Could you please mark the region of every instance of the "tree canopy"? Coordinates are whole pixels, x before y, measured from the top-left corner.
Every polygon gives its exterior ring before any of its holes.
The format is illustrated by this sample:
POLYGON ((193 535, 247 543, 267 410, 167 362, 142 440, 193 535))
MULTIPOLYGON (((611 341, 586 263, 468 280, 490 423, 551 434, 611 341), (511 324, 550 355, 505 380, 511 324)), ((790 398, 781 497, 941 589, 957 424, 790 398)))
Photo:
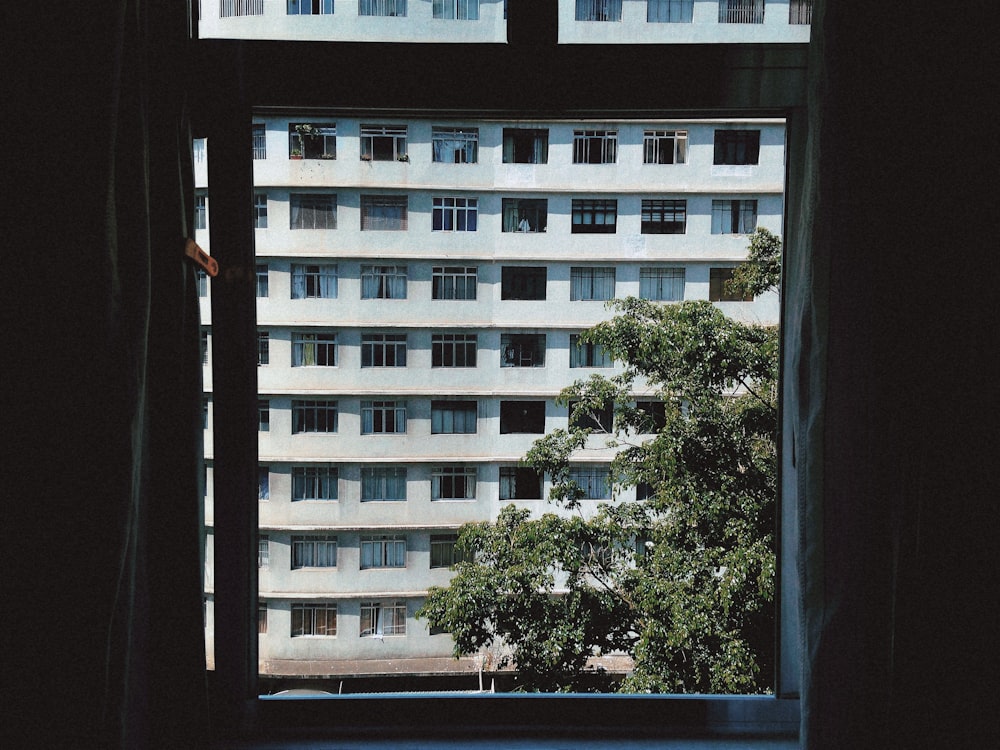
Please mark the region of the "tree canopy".
MULTIPOLYGON (((565 388, 558 399, 572 408, 569 428, 554 430, 537 440, 522 462, 550 478, 549 502, 557 507, 539 517, 513 503, 503 507, 496 521, 465 525, 458 540, 471 559, 457 564, 449 587, 432 589, 418 615, 453 634, 455 656, 487 650, 496 656, 493 667, 514 666, 523 690, 580 690, 594 656, 625 653, 635 666, 618 688, 623 692, 742 693, 768 691, 773 676, 778 329, 737 322, 706 301, 663 304, 628 297, 610 302, 616 316, 581 334, 581 340, 601 347, 623 368, 613 377, 595 375, 565 388), (607 466, 611 501, 588 500, 577 467, 607 466), (609 445, 616 449, 609 466, 588 459, 588 454, 609 445), (610 404, 614 415, 610 431, 599 417, 610 404)), ((765 260, 753 274, 735 277, 758 293, 777 286, 778 264, 765 260)), ((781 241, 757 234, 753 238, 773 257, 781 241)))

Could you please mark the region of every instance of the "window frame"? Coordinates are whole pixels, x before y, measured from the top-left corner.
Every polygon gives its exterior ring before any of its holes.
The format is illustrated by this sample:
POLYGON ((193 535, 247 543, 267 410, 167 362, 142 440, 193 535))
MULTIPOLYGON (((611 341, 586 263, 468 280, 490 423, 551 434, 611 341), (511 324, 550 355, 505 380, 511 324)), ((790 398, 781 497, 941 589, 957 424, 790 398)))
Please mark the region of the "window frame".
POLYGON ((573 153, 572 164, 577 165, 594 165, 617 164, 619 133, 617 129, 576 129, 573 135, 573 153))
POLYGON ((478 227, 478 197, 456 196, 434 196, 432 200, 432 221, 431 228, 432 232, 476 232, 478 227))
MULTIPOLYGON (((431 142, 432 146, 432 162, 444 164, 478 164, 479 127, 467 127, 433 126, 431 142), (452 159, 439 158, 447 153, 446 148, 448 143, 461 145, 451 145, 452 159)), ((434 7, 437 7, 439 0, 434 0, 434 7)), ((471 0, 477 3, 477 18, 478 16, 478 0, 471 0)), ((451 0, 452 4, 457 0, 451 0)))
POLYGON ((362 369, 375 368, 405 368, 407 359, 407 334, 389 333, 363 333, 361 337, 361 365, 362 369))
POLYGON ((430 498, 432 502, 470 501, 476 499, 478 472, 476 465, 464 464, 457 465, 440 465, 431 467, 431 487, 430 498), (459 481, 464 491, 460 497, 458 493, 459 481), (445 484, 449 485, 450 494, 444 494, 445 484))
POLYGON ((687 221, 687 199, 677 198, 642 198, 640 206, 640 234, 686 234, 687 221))
POLYGON ((295 534, 290 536, 290 570, 328 569, 337 567, 338 551, 338 537, 334 534, 295 534), (311 564, 303 563, 304 551, 311 548, 309 556, 311 564), (333 560, 326 564, 319 564, 320 560, 324 561, 333 560))
POLYGON ((289 231, 308 230, 337 230, 337 193, 292 192, 289 196, 289 231))
POLYGON ((571 233, 588 233, 613 234, 617 232, 618 199, 573 198, 571 205, 571 233))
POLYGON ((685 300, 687 277, 686 266, 653 265, 655 266, 640 266, 640 287, 639 298, 652 301, 667 302, 679 302, 685 300), (668 284, 672 287, 679 283, 680 287, 680 295, 673 295, 664 291, 668 284))
POLYGON ((292 398, 291 403, 291 434, 333 434, 339 432, 339 403, 338 399, 292 398), (309 429, 310 424, 316 427, 322 424, 326 425, 328 429, 309 429))
POLYGON ((477 367, 478 345, 478 334, 472 333, 433 333, 431 340, 432 368, 473 368, 477 367))
POLYGON ((339 493, 340 473, 338 467, 324 464, 298 464, 291 467, 291 490, 290 499, 291 503, 304 502, 328 502, 339 501, 339 493))
POLYGON ((362 534, 359 539, 359 570, 405 569, 407 565, 408 542, 406 534, 362 534), (369 551, 366 553, 366 545, 369 551))
POLYGON ((540 368, 545 366, 545 359, 547 344, 547 337, 545 333, 525 333, 508 332, 501 333, 500 344, 500 368, 540 368))
POLYGON ((397 264, 361 264, 360 269, 361 300, 403 300, 407 298, 408 266, 397 264))
POLYGON ((478 401, 474 400, 449 398, 450 399, 432 399, 431 404, 431 435, 457 435, 476 434, 478 430, 478 401))
POLYGON ((615 266, 570 266, 570 301, 579 301, 583 302, 594 301, 606 301, 616 298, 617 270, 615 266), (606 287, 610 286, 610 290, 606 287))
POLYGON ((291 284, 290 299, 294 300, 317 299, 334 299, 338 298, 339 268, 337 263, 317 262, 319 263, 292 263, 290 269, 291 284))
POLYGON ((328 638, 337 637, 338 625, 338 606, 336 602, 292 602, 290 609, 290 638, 328 638), (309 617, 308 626, 305 620, 307 613, 309 617), (320 625, 320 617, 322 613, 323 625, 320 625), (332 629, 330 624, 331 614, 332 612, 332 629), (297 618, 300 626, 296 628, 297 618))
POLYGON ((407 434, 407 406, 405 400, 393 399, 366 399, 361 401, 360 409, 361 413, 361 435, 396 435, 407 434))
POLYGON ((360 477, 360 502, 402 502, 407 500, 408 472, 406 466, 377 464, 361 466, 360 477))
POLYGON ((291 367, 338 367, 338 342, 336 333, 327 331, 291 331, 291 367))
POLYGON ((363 601, 360 605, 359 630, 359 637, 367 637, 378 638, 406 636, 407 605, 405 600, 396 600, 394 601, 363 601), (392 618, 392 624, 387 626, 385 622, 388 613, 392 618), (402 615, 402 623, 398 622, 400 611, 402 615), (370 627, 364 628, 366 620, 370 623, 370 627))

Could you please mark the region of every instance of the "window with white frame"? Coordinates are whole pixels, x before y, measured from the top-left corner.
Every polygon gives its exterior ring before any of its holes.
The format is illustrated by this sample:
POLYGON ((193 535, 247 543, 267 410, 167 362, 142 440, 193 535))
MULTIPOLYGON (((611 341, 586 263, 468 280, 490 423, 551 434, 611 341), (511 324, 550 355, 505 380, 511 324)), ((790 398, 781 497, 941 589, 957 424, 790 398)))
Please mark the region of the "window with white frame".
POLYGON ((337 603, 312 602, 310 603, 293 603, 291 609, 291 637, 333 637, 337 635, 337 603))
MULTIPOLYGON (((365 161, 407 161, 407 125, 361 125, 360 132, 360 149, 361 159, 365 161)), ((379 13, 365 14, 360 15, 397 15, 388 13, 379 13)), ((388 4, 393 0, 369 0, 373 3, 381 1, 388 4)), ((405 15, 405 0, 401 0, 404 12, 398 15, 405 15)))
POLYGON ((537 400, 528 401, 516 400, 501 400, 500 405, 500 434, 543 434, 545 430, 545 401, 537 400))
POLYGON ((404 568, 406 563, 406 537, 402 535, 363 535, 360 539, 360 569, 387 568, 404 568))
POLYGON ((617 158, 617 152, 618 134, 617 130, 575 130, 573 141, 573 164, 608 164, 615 163, 617 158))
MULTIPOLYGON (((457 128, 436 127, 432 129, 432 161, 442 163, 465 164, 475 164, 478 160, 478 148, 479 132, 478 128, 457 128)), ((440 0, 435 0, 435 12, 440 0)), ((476 7, 476 18, 478 18, 478 1, 476 7)), ((454 8, 454 0, 451 1, 454 8)))
POLYGON ((478 405, 476 401, 432 400, 431 405, 431 434, 476 434, 476 425, 478 405))
POLYGON ((546 334, 527 334, 505 333, 500 336, 500 367, 543 367, 545 363, 546 334))
POLYGON ((733 277, 734 268, 718 268, 710 268, 709 301, 753 301, 753 295, 744 295, 739 292, 729 288, 729 283, 733 277))
POLYGON ((325 194, 291 193, 290 198, 290 229, 337 229, 337 194, 325 194))
POLYGON ((267 298, 269 295, 269 269, 267 264, 256 264, 255 273, 255 294, 257 298, 267 298))
POLYGON ((407 497, 407 471, 405 466, 369 466, 361 468, 361 501, 405 501, 407 497))
POLYGON ((580 21, 621 21, 622 0, 576 0, 576 7, 575 20, 580 21))
POLYGON ((394 602, 362 602, 360 612, 360 637, 402 636, 406 634, 406 601, 396 601, 394 602))
POLYGON ((219 0, 219 14, 221 18, 230 17, 260 15, 264 15, 264 0, 219 0))
POLYGON ((337 537, 329 535, 292 535, 291 540, 291 569, 337 567, 337 537))
POLYGON ((684 297, 686 274, 685 267, 641 267, 640 272, 640 298, 655 301, 682 301, 684 297))
POLYGON ((292 419, 292 433, 336 433, 338 428, 338 402, 333 400, 295 399, 291 401, 292 419))
POLYGON ((714 150, 713 165, 754 165, 759 163, 760 139, 760 130, 729 130, 717 129, 714 133, 714 150))
POLYGON ((617 199, 572 199, 571 216, 572 220, 571 233, 612 233, 616 232, 617 206, 617 199))
POLYGON ((252 123, 252 154, 254 160, 265 159, 267 155, 266 144, 266 131, 264 123, 252 123))
POLYGON ((754 231, 757 225, 757 199, 724 199, 712 201, 712 217, 711 234, 748 234, 754 231))
POLYGON ((408 270, 406 265, 362 265, 360 269, 361 277, 361 299, 405 299, 407 292, 407 278, 408 270))
POLYGON ((256 193, 254 197, 254 213, 255 229, 266 229, 268 225, 267 193, 256 193))
POLYGON ((208 428, 210 399, 208 398, 202 398, 202 429, 204 430, 208 428))
POLYGON ((533 233, 545 232, 547 227, 547 199, 502 198, 502 232, 533 233))
POLYGON ((432 367, 476 367, 477 361, 477 334, 467 334, 444 333, 442 334, 432 334, 432 367))
POLYGON ((292 332, 292 354, 291 367, 322 366, 333 367, 337 365, 337 337, 336 333, 320 332, 292 332))
MULTIPOLYGON (((289 158, 316 159, 322 159, 331 160, 336 158, 337 152, 337 131, 336 124, 288 123, 289 158)), ((310 0, 302 0, 303 5, 308 5, 310 0)))
POLYGON ((431 500, 470 500, 476 497, 477 468, 473 466, 439 466, 431 469, 431 500))
POLYGON ((463 231, 473 232, 477 231, 478 207, 478 198, 450 197, 434 197, 433 201, 432 214, 432 231, 463 231))
POLYGON ((789 24, 794 25, 806 25, 811 24, 813 5, 813 0, 789 0, 789 24))
POLYGON ((327 466, 305 465, 305 466, 292 466, 292 501, 325 500, 339 500, 339 471, 337 467, 327 466))
POLYGON ((258 465, 258 500, 263 501, 269 500, 269 466, 263 465, 258 465))
POLYGON ((612 430, 614 414, 613 409, 613 403, 609 401, 605 403, 599 408, 586 407, 578 401, 570 401, 567 409, 568 423, 571 428, 588 429, 608 433, 612 430))
POLYGON ((269 331, 257 331, 257 366, 264 366, 269 365, 269 331))
POLYGON ((547 164, 548 146, 548 129, 526 128, 503 128, 502 159, 503 163, 538 164, 547 164))
POLYGON ((270 547, 269 536, 266 534, 258 534, 258 547, 257 564, 258 568, 269 568, 269 557, 270 547))
POLYGON ((642 234, 686 234, 686 199, 642 199, 641 208, 641 223, 640 228, 642 234))
POLYGON ((764 24, 765 0, 719 0, 719 8, 718 23, 747 24, 764 24))
POLYGON ((206 298, 208 295, 209 288, 207 272, 201 268, 196 268, 196 279, 197 293, 199 298, 206 298))
POLYGON ((366 400, 361 402, 361 414, 362 420, 361 429, 362 435, 377 434, 404 434, 406 430, 406 406, 404 401, 394 400, 366 400))
POLYGON ((207 227, 207 195, 201 193, 195 195, 194 230, 205 230, 207 227))
POLYGON ((270 429, 270 401, 266 399, 258 399, 258 432, 268 432, 270 429))
POLYGON ((291 299, 323 298, 328 299, 333 299, 337 297, 338 281, 338 264, 291 264, 291 299))
POLYGON ((580 334, 571 334, 569 347, 570 363, 570 368, 607 368, 612 366, 612 359, 606 350, 599 344, 581 341, 580 334))
POLYGON ((332 15, 334 12, 334 0, 287 0, 287 15, 332 15))
POLYGON ((499 500, 534 500, 542 498, 542 476, 532 468, 516 466, 499 467, 499 500))
POLYGON ((640 429, 642 434, 656 434, 666 427, 666 404, 662 401, 644 400, 640 400, 635 404, 641 418, 641 425, 640 429))
POLYGON ((456 20, 479 20, 479 4, 480 0, 433 0, 432 11, 433 18, 437 19, 456 20))
POLYGON ((361 367, 406 367, 407 336, 405 334, 363 334, 361 348, 361 367))
POLYGON ((478 268, 474 266, 441 266, 432 268, 432 300, 475 300, 477 295, 478 268))
POLYGON ((610 481, 610 473, 608 467, 582 466, 570 466, 570 479, 584 491, 583 499, 598 500, 611 498, 610 481))
POLYGON ((461 562, 471 561, 472 557, 467 550, 458 546, 458 534, 454 533, 447 534, 430 534, 430 555, 429 568, 449 568, 461 562))
POLYGON ((546 300, 547 267, 503 266, 501 273, 501 300, 546 300))
POLYGON ((267 633, 268 629, 268 609, 266 603, 262 602, 259 602, 257 612, 257 631, 259 635, 263 635, 267 633))
POLYGON ((647 0, 647 23, 691 23, 693 12, 693 0, 647 0))
POLYGON ((361 231, 405 231, 408 226, 408 198, 404 195, 362 195, 361 196, 361 231))
POLYGON ((644 134, 643 147, 643 164, 682 164, 687 162, 688 131, 662 130, 645 130, 644 134))
POLYGON ((570 276, 570 300, 579 301, 609 300, 614 298, 615 292, 615 267, 571 267, 570 276))

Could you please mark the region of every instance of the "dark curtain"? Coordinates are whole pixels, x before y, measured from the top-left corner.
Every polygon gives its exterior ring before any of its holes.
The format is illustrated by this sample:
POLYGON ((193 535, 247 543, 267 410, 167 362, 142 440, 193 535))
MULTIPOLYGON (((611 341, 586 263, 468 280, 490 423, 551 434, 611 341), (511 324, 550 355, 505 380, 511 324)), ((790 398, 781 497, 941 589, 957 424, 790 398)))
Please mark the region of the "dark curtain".
POLYGON ((207 737, 201 586, 201 394, 198 314, 194 270, 183 258, 183 238, 192 233, 193 183, 185 108, 187 8, 183 1, 100 0, 86 3, 50 3, 4 9, 6 155, 4 176, 9 228, 5 251, 5 406, 4 616, 5 747, 88 748, 200 747, 207 737))

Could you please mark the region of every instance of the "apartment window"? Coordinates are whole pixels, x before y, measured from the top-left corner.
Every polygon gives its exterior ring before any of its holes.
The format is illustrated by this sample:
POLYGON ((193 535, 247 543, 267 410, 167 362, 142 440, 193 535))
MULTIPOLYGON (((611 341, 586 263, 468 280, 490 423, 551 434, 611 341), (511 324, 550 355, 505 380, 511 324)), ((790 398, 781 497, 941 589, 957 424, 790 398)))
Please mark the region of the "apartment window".
POLYGON ((267 212, 267 194, 263 193, 257 193, 254 197, 254 207, 255 229, 266 229, 268 225, 267 212))
POLYGON ((538 233, 546 231, 547 223, 547 199, 531 199, 503 198, 502 203, 502 232, 538 233))
POLYGON ((684 268, 670 267, 646 267, 640 269, 640 298, 655 301, 680 301, 684 300, 685 278, 686 274, 684 268))
POLYGON ((336 298, 338 293, 338 268, 336 264, 293 264, 291 268, 291 299, 321 298, 330 299, 336 298))
POLYGON ((476 498, 476 487, 477 471, 475 467, 459 466, 441 466, 432 468, 431 477, 431 500, 470 500, 476 498))
POLYGON ((338 402, 334 400, 292 400, 292 433, 333 433, 338 431, 338 402))
POLYGON ((208 296, 208 278, 207 273, 203 268, 198 268, 196 271, 196 279, 197 293, 199 298, 204 298, 208 296))
POLYGON ((402 600, 390 603, 366 602, 361 604, 360 637, 377 637, 397 635, 406 635, 406 604, 402 600))
POLYGON ((204 194, 195 194, 195 201, 194 224, 194 230, 205 230, 207 227, 207 196, 204 194))
POLYGON ((533 500, 542 498, 542 476, 533 469, 526 467, 512 466, 514 467, 500 467, 499 476, 499 500, 533 500))
POLYGON ((714 141, 714 156, 713 165, 754 165, 759 163, 760 135, 760 130, 715 130, 714 141))
POLYGON ((473 334, 432 334, 432 367, 476 367, 477 357, 477 336, 473 334))
POLYGON ((337 198, 335 194, 311 194, 291 193, 290 198, 290 229, 337 229, 337 198))
POLYGON ((712 200, 712 234, 748 234, 754 231, 757 225, 757 200, 753 199, 712 200))
POLYGON ((393 400, 361 401, 362 434, 402 434, 406 432, 406 413, 405 402, 393 400))
POLYGON ((647 23, 692 23, 693 0, 647 0, 647 23))
POLYGON ((546 300, 546 285, 547 269, 543 267, 528 267, 506 266, 502 268, 501 293, 502 300, 546 300))
POLYGON ((361 468, 361 501, 406 501, 407 473, 405 467, 397 466, 376 466, 361 468))
POLYGON ((361 562, 360 569, 385 568, 404 568, 406 555, 406 538, 402 535, 384 535, 376 536, 370 535, 361 537, 360 544, 361 562))
POLYGON ((363 334, 361 349, 361 367, 406 367, 406 334, 363 334))
POLYGON ((610 401, 606 403, 599 409, 584 409, 578 401, 570 401, 568 405, 568 424, 572 428, 599 430, 610 434, 613 424, 613 405, 610 401))
POLYGON ((612 233, 616 232, 617 200, 611 199, 573 199, 572 204, 572 233, 612 233))
POLYGON ((548 145, 548 129, 503 128, 503 149, 502 158, 504 163, 543 164, 547 163, 548 145))
POLYGON ((642 422, 641 431, 645 434, 655 434, 665 428, 666 424, 666 406, 664 402, 660 401, 646 401, 637 401, 636 406, 638 411, 641 412, 642 422))
POLYGON ((270 409, 269 400, 258 400, 258 432, 268 432, 270 428, 269 424, 270 409))
POLYGON ((643 143, 644 149, 643 164, 681 164, 686 163, 686 155, 688 140, 688 131, 660 130, 645 130, 643 143))
POLYGON ((457 545, 459 535, 453 534, 430 534, 430 568, 449 568, 461 562, 472 560, 468 552, 457 545))
POLYGON ((291 540, 291 569, 337 567, 337 537, 328 535, 320 536, 302 536, 292 535, 291 540))
POLYGON ((753 295, 743 296, 738 292, 729 291, 727 283, 733 278, 733 268, 710 268, 710 280, 709 301, 753 301, 753 295))
POLYGON ((267 264, 256 264, 256 276, 255 285, 257 298, 267 298, 269 295, 269 270, 267 264))
POLYGON ((686 199, 643 199, 641 205, 641 234, 686 234, 686 199))
POLYGON ((607 164, 616 162, 617 154, 617 143, 618 139, 617 130, 575 130, 573 144, 573 163, 580 164, 607 164))
POLYGON ((235 17, 240 16, 263 15, 264 11, 264 0, 219 0, 220 6, 219 17, 235 17))
POLYGON ((252 158, 255 160, 262 159, 266 159, 266 132, 264 123, 252 123, 252 158))
POLYGON ((765 0, 719 0, 719 23, 732 23, 745 24, 749 23, 762 24, 764 20, 764 12, 765 0))
MULTIPOLYGON (((434 127, 432 131, 432 158, 435 163, 473 164, 478 162, 478 145, 479 133, 478 128, 452 128, 434 127)), ((476 17, 474 20, 478 19, 478 0, 474 0, 476 17)), ((434 7, 436 13, 441 0, 435 0, 434 7)), ((454 9, 455 1, 451 0, 451 4, 454 9)))
POLYGON ((581 368, 586 367, 603 368, 612 367, 612 359, 605 349, 598 344, 580 341, 580 334, 570 334, 570 368, 581 368))
POLYGON ((204 330, 200 332, 200 344, 201 364, 206 367, 209 363, 209 347, 210 333, 204 330))
POLYGON ((431 434, 476 434, 477 401, 455 401, 431 400, 431 434))
POLYGON ((269 500, 269 467, 260 465, 258 467, 258 501, 265 501, 269 500))
POLYGON ((257 366, 264 366, 269 365, 269 332, 265 331, 257 331, 257 366))
MULTIPOLYGON (((407 126, 371 125, 361 125, 360 133, 361 159, 367 161, 404 161, 408 159, 406 146, 407 126)), ((405 15, 405 0, 400 0, 404 12, 400 14, 382 13, 360 14, 363 15, 405 15)), ((387 5, 394 0, 368 0, 373 4, 381 2, 387 5)))
POLYGON ((621 21, 622 0, 576 0, 576 12, 575 17, 577 21, 621 21))
POLYGON ((339 471, 336 467, 324 466, 294 466, 292 470, 292 501, 321 500, 339 500, 339 471))
POLYGON ((442 197, 434 197, 433 201, 432 218, 432 231, 464 231, 473 232, 477 230, 478 198, 442 197))
MULTIPOLYGON (((288 127, 289 158, 320 159, 336 159, 337 145, 336 141, 337 131, 336 124, 290 123, 288 127)), ((311 0, 301 0, 303 6, 309 5, 311 0)))
POLYGON ((405 231, 408 226, 408 201, 407 196, 379 195, 361 195, 361 231, 405 231))
POLYGON ((287 15, 318 15, 323 14, 330 15, 334 13, 334 0, 287 0, 287 15))
POLYGON ((337 365, 337 337, 335 333, 312 333, 292 332, 292 367, 315 366, 325 366, 332 367, 337 365))
POLYGON ((500 351, 500 367, 544 367, 546 341, 545 334, 501 334, 500 351))
POLYGON ((332 603, 293 603, 291 615, 291 637, 332 637, 337 635, 337 605, 332 603))
POLYGON ((269 536, 265 534, 258 534, 258 555, 257 564, 258 568, 269 568, 269 550, 270 546, 269 541, 269 536))
POLYGON ((811 24, 811 20, 813 7, 813 0, 790 0, 789 5, 789 24, 796 25, 806 25, 811 24))
POLYGON ((545 401, 523 401, 505 400, 500 402, 500 434, 543 434, 545 426, 545 401))
POLYGON ((570 468, 570 477, 583 491, 583 499, 595 500, 610 499, 610 475, 608 467, 591 467, 575 466, 570 468))
POLYGON ((571 285, 570 296, 571 301, 581 301, 608 300, 614 298, 615 290, 615 267, 571 267, 570 278, 571 285))
POLYGON ((477 279, 478 271, 477 267, 454 266, 432 267, 432 299, 439 300, 475 300, 477 293, 477 279))
POLYGON ((267 633, 268 627, 268 612, 266 603, 258 603, 257 620, 258 634, 263 635, 267 633))
POLYGON ((202 429, 204 430, 208 428, 208 420, 210 399, 206 398, 202 398, 202 429))

